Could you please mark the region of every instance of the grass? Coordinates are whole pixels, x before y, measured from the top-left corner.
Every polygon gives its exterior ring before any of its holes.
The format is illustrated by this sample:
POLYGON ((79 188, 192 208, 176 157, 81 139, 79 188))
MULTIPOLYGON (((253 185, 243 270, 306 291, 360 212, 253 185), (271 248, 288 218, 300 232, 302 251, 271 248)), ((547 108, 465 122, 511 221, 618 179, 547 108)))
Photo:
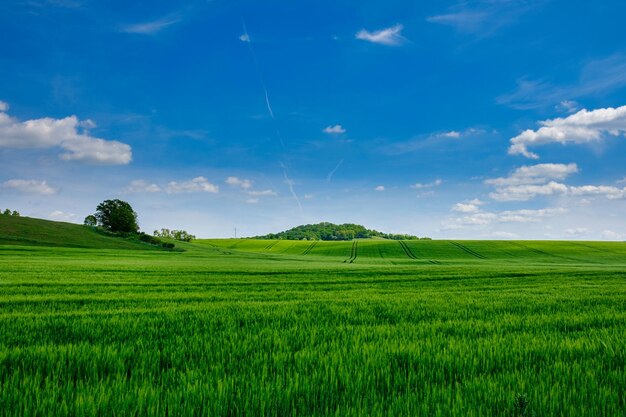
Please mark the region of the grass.
POLYGON ((303 242, 236 240, 209 240, 180 245, 186 252, 0 245, 0 416, 115 416, 119 415, 234 416, 397 416, 623 416, 626 402, 626 243, 571 242, 408 241, 401 243, 377 240, 358 241, 354 263, 342 262, 353 257, 351 242, 303 242))

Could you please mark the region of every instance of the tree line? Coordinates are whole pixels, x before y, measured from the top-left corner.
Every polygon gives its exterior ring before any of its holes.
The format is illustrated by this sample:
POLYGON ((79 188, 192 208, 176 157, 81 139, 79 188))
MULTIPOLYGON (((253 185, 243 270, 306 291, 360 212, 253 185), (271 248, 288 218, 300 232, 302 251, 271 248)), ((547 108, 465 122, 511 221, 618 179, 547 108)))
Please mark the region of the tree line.
POLYGON ((9 216, 20 217, 20 213, 19 212, 15 210, 10 210, 8 208, 1 212, 2 215, 9 216))
POLYGON ((155 230, 153 236, 140 231, 138 223, 138 215, 129 203, 118 199, 112 200, 105 200, 96 207, 96 212, 85 217, 84 221, 84 225, 98 229, 108 233, 125 237, 135 237, 144 242, 170 249, 176 247, 173 243, 161 241, 159 238, 167 238, 189 242, 196 237, 183 230, 177 230, 161 229, 161 232, 155 230))

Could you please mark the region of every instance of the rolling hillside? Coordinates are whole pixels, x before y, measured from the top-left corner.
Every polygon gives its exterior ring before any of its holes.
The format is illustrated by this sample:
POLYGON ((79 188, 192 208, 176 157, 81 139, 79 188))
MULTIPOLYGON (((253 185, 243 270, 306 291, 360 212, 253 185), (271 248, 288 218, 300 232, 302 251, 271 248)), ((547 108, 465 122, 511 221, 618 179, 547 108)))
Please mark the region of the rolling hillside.
POLYGON ((0 245, 50 246, 83 248, 114 249, 158 250, 159 248, 139 241, 117 237, 106 236, 88 227, 70 223, 51 221, 26 217, 18 217, 1 215, 0 220, 0 245))

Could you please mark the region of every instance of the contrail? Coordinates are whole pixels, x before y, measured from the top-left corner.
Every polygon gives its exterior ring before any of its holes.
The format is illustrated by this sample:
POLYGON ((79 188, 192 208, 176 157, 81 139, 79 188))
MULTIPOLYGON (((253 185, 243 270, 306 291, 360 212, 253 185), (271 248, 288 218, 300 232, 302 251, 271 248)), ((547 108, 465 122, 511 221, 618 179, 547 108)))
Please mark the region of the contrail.
POLYGON ((287 169, 284 164, 280 163, 281 167, 283 168, 283 172, 286 184, 287 184, 289 189, 292 196, 296 202, 299 208, 301 213, 303 213, 302 205, 301 204, 298 196, 293 186, 293 180, 290 179, 287 173, 287 169))
POLYGON ((326 182, 329 183, 331 182, 332 178, 336 171, 337 171, 344 161, 344 159, 341 159, 332 171, 327 175, 326 182))
POLYGON ((252 39, 249 34, 244 20, 242 17, 242 25, 243 27, 245 40, 243 41, 247 43, 254 62, 256 70, 263 90, 264 91, 266 104, 268 111, 272 119, 275 120, 274 112, 273 111, 270 102, 268 91, 261 71, 259 62, 253 48, 252 43, 252 39))
MULTIPOLYGON (((259 80, 264 93, 266 106, 269 114, 276 126, 276 135, 281 145, 283 153, 286 153, 286 147, 281 133, 278 127, 275 115, 272 108, 268 91, 262 73, 259 62, 253 47, 251 38, 247 29, 244 18, 241 18, 244 34, 241 39, 248 44, 248 47, 253 59, 259 80)), ((287 168, 281 161, 280 166, 282 167, 285 180, 286 183, 292 196, 296 202, 299 208, 301 213, 303 213, 302 205, 296 192, 293 185, 295 183, 288 177, 287 168)))

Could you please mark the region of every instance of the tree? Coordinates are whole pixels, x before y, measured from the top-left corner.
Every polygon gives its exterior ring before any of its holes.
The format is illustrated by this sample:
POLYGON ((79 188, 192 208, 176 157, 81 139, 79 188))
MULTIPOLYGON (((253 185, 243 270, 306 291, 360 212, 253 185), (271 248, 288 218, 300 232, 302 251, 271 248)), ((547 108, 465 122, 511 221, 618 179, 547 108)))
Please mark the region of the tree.
POLYGON ((5 215, 11 215, 11 210, 9 209, 5 209, 3 213, 5 215))
POLYGON ((98 205, 94 216, 97 220, 97 224, 108 230, 113 232, 132 233, 138 233, 137 214, 127 202, 117 199, 113 200, 106 200, 98 205))
POLYGON ((84 225, 87 226, 93 227, 97 225, 97 218, 93 215, 89 215, 85 217, 84 221, 84 225))
POLYGON ((20 213, 18 211, 14 210, 11 215, 16 217, 20 217, 20 213))

